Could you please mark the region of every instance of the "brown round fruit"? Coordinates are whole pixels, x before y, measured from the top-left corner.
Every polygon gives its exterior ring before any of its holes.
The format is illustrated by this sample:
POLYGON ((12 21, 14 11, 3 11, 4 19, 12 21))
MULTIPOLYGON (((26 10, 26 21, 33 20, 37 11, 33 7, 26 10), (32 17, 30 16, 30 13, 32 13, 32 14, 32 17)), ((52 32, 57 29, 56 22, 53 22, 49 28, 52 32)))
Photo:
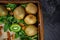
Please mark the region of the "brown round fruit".
POLYGON ((37 6, 35 4, 31 3, 27 4, 27 5, 25 9, 28 14, 36 14, 37 12, 37 6))
POLYGON ((36 22, 36 17, 33 15, 27 15, 24 20, 26 24, 35 24, 36 22))
POLYGON ((33 36, 37 34, 37 27, 33 25, 30 25, 26 27, 25 32, 27 36, 33 36))
POLYGON ((24 9, 20 6, 18 7, 13 11, 14 15, 15 18, 18 19, 23 19, 25 15, 25 13, 24 9))
POLYGON ((0 16, 5 16, 9 13, 8 12, 5 8, 4 6, 0 5, 0 16))

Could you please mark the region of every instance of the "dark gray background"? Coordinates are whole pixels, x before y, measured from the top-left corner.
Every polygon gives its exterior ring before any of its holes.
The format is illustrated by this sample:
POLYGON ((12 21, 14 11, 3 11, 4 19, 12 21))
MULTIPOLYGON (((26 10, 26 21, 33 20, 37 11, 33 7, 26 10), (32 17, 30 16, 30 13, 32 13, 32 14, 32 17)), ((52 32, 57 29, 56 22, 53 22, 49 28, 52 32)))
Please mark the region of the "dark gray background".
POLYGON ((43 13, 44 19, 44 24, 45 36, 45 40, 60 40, 60 0, 40 0, 41 4, 42 2, 42 7, 43 11, 42 9, 43 13))

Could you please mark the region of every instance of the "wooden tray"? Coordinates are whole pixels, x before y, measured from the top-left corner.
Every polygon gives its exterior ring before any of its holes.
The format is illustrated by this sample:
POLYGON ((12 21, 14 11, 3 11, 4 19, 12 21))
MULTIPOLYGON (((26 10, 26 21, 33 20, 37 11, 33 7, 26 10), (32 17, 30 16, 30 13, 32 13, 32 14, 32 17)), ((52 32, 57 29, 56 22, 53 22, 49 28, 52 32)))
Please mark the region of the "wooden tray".
POLYGON ((14 3, 18 4, 25 3, 30 3, 28 2, 36 3, 38 8, 38 15, 37 13, 38 17, 38 40, 44 40, 44 29, 43 18, 41 7, 41 5, 39 1, 10 1, 4 0, 6 1, 2 0, 4 1, 1 0, 0 3, 6 4, 9 3, 14 3))

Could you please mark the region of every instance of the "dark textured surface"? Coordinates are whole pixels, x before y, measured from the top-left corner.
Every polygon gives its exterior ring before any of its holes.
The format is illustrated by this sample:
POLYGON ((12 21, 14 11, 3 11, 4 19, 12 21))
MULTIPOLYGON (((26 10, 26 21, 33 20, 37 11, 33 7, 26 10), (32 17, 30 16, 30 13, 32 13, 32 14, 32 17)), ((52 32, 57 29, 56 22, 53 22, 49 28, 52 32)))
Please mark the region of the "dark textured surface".
POLYGON ((60 0, 42 0, 40 1, 42 4, 43 11, 44 19, 44 24, 45 36, 45 40, 60 40, 60 0))

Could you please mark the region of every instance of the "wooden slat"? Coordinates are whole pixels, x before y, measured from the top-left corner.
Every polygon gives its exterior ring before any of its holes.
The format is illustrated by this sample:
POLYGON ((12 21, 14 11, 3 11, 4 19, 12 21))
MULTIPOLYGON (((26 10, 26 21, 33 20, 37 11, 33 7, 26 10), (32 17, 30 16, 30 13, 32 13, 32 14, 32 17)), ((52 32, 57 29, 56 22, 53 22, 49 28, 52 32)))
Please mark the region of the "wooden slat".
POLYGON ((0 0, 1 1, 9 1, 7 0, 0 0))
POLYGON ((39 8, 38 13, 39 20, 37 21, 39 21, 38 30, 41 30, 39 32, 40 40, 44 40, 44 28, 43 19, 42 8, 40 3, 38 3, 38 10, 39 8))
POLYGON ((0 0, 1 1, 38 1, 36 0, 0 0))
POLYGON ((33 2, 34 3, 38 1, 39 0, 0 0, 0 3, 10 3, 8 2, 13 3, 22 3, 33 2))

